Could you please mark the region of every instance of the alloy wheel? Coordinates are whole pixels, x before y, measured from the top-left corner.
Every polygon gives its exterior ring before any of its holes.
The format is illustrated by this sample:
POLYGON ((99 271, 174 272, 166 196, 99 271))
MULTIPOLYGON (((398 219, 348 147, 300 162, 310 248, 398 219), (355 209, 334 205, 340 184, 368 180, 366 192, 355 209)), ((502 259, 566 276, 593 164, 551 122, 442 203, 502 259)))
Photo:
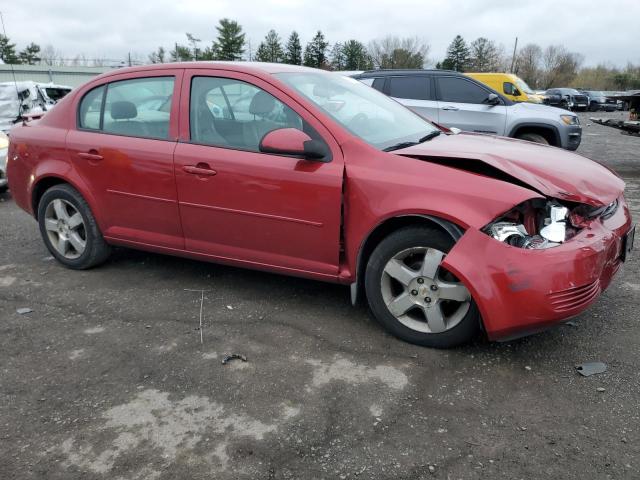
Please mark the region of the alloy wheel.
POLYGON ((413 330, 424 333, 441 333, 451 329, 460 323, 471 307, 471 296, 468 290, 456 277, 441 266, 445 253, 434 248, 422 247, 414 247, 402 251, 393 256, 386 264, 380 281, 382 297, 388 310, 400 323, 413 330))
POLYGON ((77 259, 83 254, 86 248, 87 241, 87 237, 84 219, 78 210, 69 202, 63 199, 58 198, 51 201, 47 206, 45 212, 44 226, 50 243, 59 254, 68 259, 77 259))

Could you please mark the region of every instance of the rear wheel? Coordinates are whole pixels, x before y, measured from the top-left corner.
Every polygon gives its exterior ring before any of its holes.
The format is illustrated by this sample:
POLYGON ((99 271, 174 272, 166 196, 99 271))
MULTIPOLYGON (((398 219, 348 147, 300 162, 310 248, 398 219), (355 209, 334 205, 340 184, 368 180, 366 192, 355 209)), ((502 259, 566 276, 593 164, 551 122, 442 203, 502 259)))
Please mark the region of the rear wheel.
POLYGON ((45 244, 53 256, 66 267, 74 269, 88 269, 105 261, 110 253, 110 247, 104 240, 88 205, 79 192, 69 185, 61 184, 52 187, 45 192, 40 200, 38 208, 38 220, 41 233, 45 244))
POLYGON ((546 145, 549 145, 549 141, 546 138, 539 134, 533 133, 521 133, 523 134, 519 134, 516 138, 523 140, 546 145))
POLYGON ((478 333, 480 325, 479 312, 467 288, 440 264, 454 243, 450 236, 434 228, 422 226, 410 226, 392 233, 379 244, 370 257, 365 276, 365 287, 370 308, 376 319, 394 335, 410 343, 439 348, 448 348, 468 342, 478 333))

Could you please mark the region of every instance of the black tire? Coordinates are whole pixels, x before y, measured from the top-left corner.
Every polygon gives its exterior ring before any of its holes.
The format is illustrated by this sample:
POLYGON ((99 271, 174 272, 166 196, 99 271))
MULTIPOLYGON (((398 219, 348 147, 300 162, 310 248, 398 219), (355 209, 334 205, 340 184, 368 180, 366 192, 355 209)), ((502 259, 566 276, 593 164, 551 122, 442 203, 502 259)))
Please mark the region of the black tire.
POLYGON ((549 141, 546 138, 539 134, 533 133, 522 133, 517 136, 517 138, 523 140, 536 143, 547 145, 549 145, 549 141))
POLYGON ((470 307, 463 319, 455 327, 440 333, 425 333, 414 330, 404 325, 388 310, 382 295, 381 280, 385 266, 390 259, 403 250, 414 247, 427 247, 436 249, 446 253, 451 249, 455 242, 449 235, 435 228, 424 226, 410 226, 395 231, 381 241, 370 256, 365 273, 365 288, 370 310, 375 319, 383 325, 390 333, 403 340, 418 345, 436 348, 450 348, 467 343, 479 334, 481 322, 479 311, 472 298, 470 307))
POLYGON ((61 264, 68 268, 80 270, 89 269, 106 261, 110 254, 111 250, 110 246, 106 243, 91 211, 88 204, 77 190, 68 184, 59 184, 48 189, 41 197, 38 207, 38 221, 41 235, 48 250, 61 264), (60 254, 52 244, 45 227, 45 212, 48 205, 56 199, 64 200, 72 204, 75 209, 80 213, 84 222, 84 229, 86 237, 86 246, 84 251, 78 258, 70 259, 60 254))

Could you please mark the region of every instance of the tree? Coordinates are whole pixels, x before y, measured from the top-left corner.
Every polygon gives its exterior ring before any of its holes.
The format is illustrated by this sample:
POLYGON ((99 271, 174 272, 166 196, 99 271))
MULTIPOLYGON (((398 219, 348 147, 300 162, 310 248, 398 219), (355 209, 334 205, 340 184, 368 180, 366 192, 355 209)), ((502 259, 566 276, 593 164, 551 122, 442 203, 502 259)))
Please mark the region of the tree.
POLYGON ((336 42, 332 48, 329 55, 330 61, 330 65, 333 70, 345 70, 345 58, 343 50, 343 46, 340 42, 336 42))
POLYGON ((369 45, 369 54, 372 64, 377 68, 423 68, 428 61, 429 46, 418 39, 417 37, 400 39, 399 37, 392 36, 388 36, 378 40, 372 41, 369 45))
POLYGON ((565 47, 560 45, 550 45, 544 51, 542 58, 542 64, 544 71, 542 78, 542 86, 546 89, 556 86, 565 86, 570 84, 576 76, 578 68, 582 62, 582 58, 579 54, 567 51, 565 47))
POLYGON ((284 61, 285 54, 281 44, 280 36, 272 29, 267 34, 264 41, 260 43, 255 56, 255 61, 278 63, 284 61))
POLYGON ((290 35, 285 47, 284 62, 289 64, 300 65, 302 64, 302 48, 299 36, 297 32, 293 31, 290 35))
POLYGON ((166 59, 166 52, 164 48, 165 47, 159 46, 157 50, 153 52, 149 55, 149 61, 152 63, 165 63, 166 59))
POLYGON ((219 24, 216 28, 218 32, 218 36, 212 48, 216 53, 216 60, 236 61, 241 60, 244 51, 245 35, 242 31, 242 27, 236 21, 225 18, 220 20, 219 24))
POLYGON ((317 68, 327 68, 327 61, 326 52, 329 44, 325 40, 324 36, 321 31, 318 31, 312 40, 306 45, 304 55, 304 60, 303 62, 305 66, 317 68))
POLYGON ((174 49, 170 53, 171 60, 175 62, 184 61, 192 61, 193 59, 192 53, 189 47, 182 45, 176 44, 174 49))
POLYGON ((197 62, 200 51, 198 47, 196 45, 202 41, 196 37, 190 33, 186 33, 187 38, 188 42, 191 46, 194 60, 197 62))
POLYGON ((515 73, 524 80, 527 84, 533 88, 538 88, 540 81, 540 70, 542 54, 542 50, 539 45, 531 43, 523 47, 517 54, 516 59, 515 73))
POLYGON ((446 56, 441 65, 443 69, 452 70, 463 72, 468 69, 470 61, 470 52, 462 36, 457 35, 448 47, 446 56))
POLYGON ((41 53, 41 60, 44 65, 53 66, 62 65, 63 62, 62 59, 63 56, 62 53, 54 49, 54 47, 50 44, 45 46, 41 53))
POLYGON ((0 58, 4 63, 9 64, 15 64, 19 63, 18 58, 16 54, 15 48, 15 44, 12 44, 7 36, 0 34, 0 58))
POLYGON ((480 37, 470 44, 470 68, 476 72, 495 72, 501 70, 503 59, 503 55, 499 47, 492 41, 484 37, 480 37))
POLYGON ((19 53, 19 57, 20 63, 31 65, 34 65, 40 62, 41 59, 39 55, 41 49, 40 46, 32 42, 23 50, 19 53))
POLYGON ((370 57, 367 52, 365 45, 358 41, 353 39, 344 43, 342 50, 344 57, 344 70, 368 70, 374 68, 370 57))

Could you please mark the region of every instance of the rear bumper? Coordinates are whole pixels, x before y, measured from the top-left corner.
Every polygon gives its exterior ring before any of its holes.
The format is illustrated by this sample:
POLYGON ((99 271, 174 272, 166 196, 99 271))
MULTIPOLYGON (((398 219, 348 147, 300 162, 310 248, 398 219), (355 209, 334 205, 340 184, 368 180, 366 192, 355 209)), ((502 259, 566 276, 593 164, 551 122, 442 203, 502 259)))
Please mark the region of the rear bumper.
POLYGON ((614 216, 606 220, 597 220, 563 245, 545 250, 524 250, 506 245, 475 229, 468 230, 444 259, 444 266, 458 276, 470 290, 481 312, 488 337, 493 340, 506 340, 542 330, 580 313, 593 303, 608 286, 621 265, 622 239, 632 226, 627 204, 623 201, 614 216))

